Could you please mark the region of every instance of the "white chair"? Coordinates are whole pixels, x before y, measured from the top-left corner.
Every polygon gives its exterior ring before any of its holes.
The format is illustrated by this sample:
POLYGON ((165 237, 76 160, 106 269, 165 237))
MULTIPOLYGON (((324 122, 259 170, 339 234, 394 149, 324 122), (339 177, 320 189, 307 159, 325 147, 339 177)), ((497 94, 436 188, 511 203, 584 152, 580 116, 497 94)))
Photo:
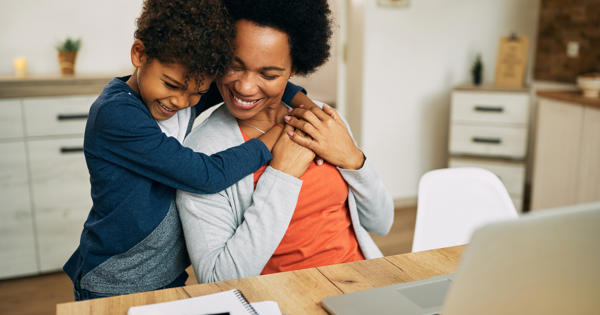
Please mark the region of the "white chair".
POLYGON ((430 171, 422 176, 419 183, 417 213, 413 243, 412 252, 466 244, 469 240, 474 229, 486 223, 506 219, 516 218, 518 214, 506 189, 498 177, 489 171, 478 168, 450 168, 430 171))

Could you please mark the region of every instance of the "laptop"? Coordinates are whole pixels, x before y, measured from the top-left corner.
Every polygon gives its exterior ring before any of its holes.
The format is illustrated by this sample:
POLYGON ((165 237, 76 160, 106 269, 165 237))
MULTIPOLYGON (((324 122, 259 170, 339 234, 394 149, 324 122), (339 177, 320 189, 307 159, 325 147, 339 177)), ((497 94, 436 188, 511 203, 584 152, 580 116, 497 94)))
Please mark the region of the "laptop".
POLYGON ((413 282, 398 284, 325 298, 321 304, 329 313, 338 315, 363 314, 442 314, 446 315, 485 314, 600 314, 600 202, 546 210, 525 215, 517 219, 489 224, 476 230, 462 256, 456 273, 413 282))

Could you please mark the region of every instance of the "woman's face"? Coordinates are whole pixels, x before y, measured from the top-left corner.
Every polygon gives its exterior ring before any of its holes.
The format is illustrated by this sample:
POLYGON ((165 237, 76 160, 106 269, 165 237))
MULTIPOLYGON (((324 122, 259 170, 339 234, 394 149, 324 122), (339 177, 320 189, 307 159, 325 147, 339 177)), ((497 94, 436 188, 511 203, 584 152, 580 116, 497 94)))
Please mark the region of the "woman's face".
POLYGON ((230 112, 237 118, 243 120, 252 118, 267 108, 278 108, 281 104, 281 98, 288 80, 293 73, 291 69, 292 64, 287 34, 271 27, 260 26, 247 20, 241 20, 236 23, 237 33, 234 42, 235 46, 234 59, 230 71, 216 82, 226 105, 230 112))

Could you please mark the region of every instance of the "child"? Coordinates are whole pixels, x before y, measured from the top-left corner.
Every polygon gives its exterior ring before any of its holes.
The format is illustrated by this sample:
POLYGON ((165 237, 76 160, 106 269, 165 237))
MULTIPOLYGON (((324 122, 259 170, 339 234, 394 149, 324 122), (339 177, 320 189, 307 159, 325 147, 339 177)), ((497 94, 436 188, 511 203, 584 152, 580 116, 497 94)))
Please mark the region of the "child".
MULTIPOLYGON (((135 69, 131 76, 112 79, 91 107, 85 132, 84 145, 85 156, 90 175, 93 206, 85 223, 78 248, 63 267, 73 282, 76 301, 80 300, 184 285, 188 275, 185 271, 189 261, 174 200, 176 189, 197 193, 216 193, 255 171, 272 158, 269 149, 262 141, 273 143, 276 139, 261 138, 210 156, 194 152, 180 145, 198 114, 222 100, 217 89, 210 84, 214 78, 224 74, 232 58, 232 40, 235 32, 220 0, 146 0, 137 26, 130 56, 135 69)), ((301 88, 289 84, 283 101, 291 102, 290 97, 306 101, 306 96, 294 97, 301 88)))

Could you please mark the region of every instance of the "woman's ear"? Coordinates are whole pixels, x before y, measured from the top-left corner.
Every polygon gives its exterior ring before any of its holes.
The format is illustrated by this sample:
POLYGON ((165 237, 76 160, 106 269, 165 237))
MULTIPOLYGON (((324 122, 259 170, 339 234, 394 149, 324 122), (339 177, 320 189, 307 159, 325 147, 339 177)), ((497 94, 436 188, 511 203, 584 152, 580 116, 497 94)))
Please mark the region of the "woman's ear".
POLYGON ((140 40, 139 39, 135 39, 134 43, 132 44, 131 51, 131 59, 133 66, 137 68, 144 64, 147 60, 147 56, 145 53, 145 47, 144 43, 140 40))

